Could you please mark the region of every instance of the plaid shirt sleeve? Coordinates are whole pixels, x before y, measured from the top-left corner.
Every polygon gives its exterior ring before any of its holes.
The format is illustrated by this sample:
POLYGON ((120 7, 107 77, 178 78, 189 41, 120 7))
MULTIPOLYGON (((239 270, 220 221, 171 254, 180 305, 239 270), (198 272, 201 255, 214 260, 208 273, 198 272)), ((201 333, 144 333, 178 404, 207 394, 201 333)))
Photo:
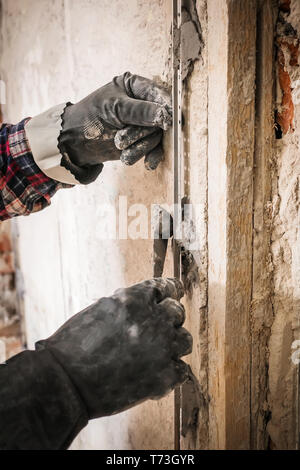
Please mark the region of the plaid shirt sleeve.
POLYGON ((34 161, 24 128, 30 117, 15 125, 7 124, 3 124, 0 129, 0 221, 20 215, 28 215, 43 209, 51 203, 50 199, 55 194, 58 189, 73 187, 73 185, 58 182, 48 177, 42 172, 34 161))

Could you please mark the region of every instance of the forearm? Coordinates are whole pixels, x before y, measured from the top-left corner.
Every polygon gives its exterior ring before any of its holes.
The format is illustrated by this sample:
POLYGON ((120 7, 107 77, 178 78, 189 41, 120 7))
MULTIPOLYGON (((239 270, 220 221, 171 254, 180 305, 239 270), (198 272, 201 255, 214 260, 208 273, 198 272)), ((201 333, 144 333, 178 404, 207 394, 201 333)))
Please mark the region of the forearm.
POLYGON ((29 449, 38 450, 51 450, 66 449, 82 428, 87 424, 88 420, 86 409, 72 383, 62 368, 55 360, 49 351, 25 351, 13 357, 5 364, 0 366, 0 450, 7 450, 29 449))
POLYGON ((25 119, 16 125, 6 124, 2 125, 0 131, 0 221, 20 215, 29 215, 30 213, 38 211, 50 205, 51 198, 59 188, 71 186, 59 182, 50 178, 44 173, 43 173, 34 160, 25 130, 25 126, 29 119, 25 119))

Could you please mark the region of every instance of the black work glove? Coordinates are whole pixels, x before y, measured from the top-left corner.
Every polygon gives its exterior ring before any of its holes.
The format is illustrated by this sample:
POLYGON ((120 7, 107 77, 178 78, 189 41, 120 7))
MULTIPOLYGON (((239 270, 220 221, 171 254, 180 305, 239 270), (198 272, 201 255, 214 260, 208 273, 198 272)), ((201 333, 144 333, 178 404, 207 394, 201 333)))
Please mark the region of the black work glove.
POLYGON ((182 283, 175 279, 155 278, 127 288, 117 290, 113 296, 101 299, 69 320, 51 337, 36 344, 37 349, 45 349, 51 353, 63 368, 75 386, 87 408, 90 419, 117 413, 129 408, 147 399, 162 397, 177 385, 182 383, 188 378, 189 370, 187 365, 178 358, 192 351, 192 336, 182 327, 185 317, 184 308, 178 301, 183 295, 182 283))
POLYGON ((63 124, 61 133, 59 137, 59 148, 63 156, 63 165, 73 173, 76 168, 86 168, 91 167, 98 168, 98 175, 106 161, 119 159, 130 166, 135 163, 144 156, 146 168, 155 169, 163 157, 163 153, 161 144, 163 131, 167 129, 172 123, 171 97, 166 90, 151 80, 127 72, 122 75, 114 78, 111 82, 97 90, 76 104, 67 106, 62 117, 63 124))

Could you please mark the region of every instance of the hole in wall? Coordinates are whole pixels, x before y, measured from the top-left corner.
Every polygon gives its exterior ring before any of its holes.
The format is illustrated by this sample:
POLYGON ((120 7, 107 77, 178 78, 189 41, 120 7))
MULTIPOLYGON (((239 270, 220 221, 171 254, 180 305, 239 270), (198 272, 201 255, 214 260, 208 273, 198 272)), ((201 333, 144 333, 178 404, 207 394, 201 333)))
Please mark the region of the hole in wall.
POLYGON ((279 123, 278 124, 277 116, 277 112, 275 112, 275 122, 274 120, 275 124, 274 126, 275 132, 275 138, 278 139, 282 139, 283 135, 282 129, 279 123))

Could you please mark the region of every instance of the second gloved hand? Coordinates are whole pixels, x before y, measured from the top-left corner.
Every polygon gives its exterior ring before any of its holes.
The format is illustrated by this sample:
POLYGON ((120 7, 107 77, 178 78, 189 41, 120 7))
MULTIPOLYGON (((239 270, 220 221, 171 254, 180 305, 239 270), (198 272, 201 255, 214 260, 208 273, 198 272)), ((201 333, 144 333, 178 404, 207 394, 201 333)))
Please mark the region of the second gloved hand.
POLYGON ((130 166, 145 156, 145 164, 148 169, 155 169, 161 160, 163 154, 161 145, 163 130, 167 129, 172 123, 172 117, 171 98, 166 90, 151 80, 127 72, 122 75, 114 78, 111 82, 97 90, 76 104, 67 106, 63 116, 63 126, 59 138, 59 148, 65 160, 65 165, 72 172, 72 164, 79 168, 96 167, 101 171, 104 162, 119 159, 130 166))
POLYGON ((183 295, 182 283, 175 279, 155 278, 127 288, 118 290, 111 297, 103 298, 67 321, 56 333, 46 340, 37 343, 37 349, 47 349, 61 365, 75 386, 85 404, 90 419, 117 413, 133 406, 147 399, 161 397, 188 378, 189 370, 187 364, 179 358, 190 353, 192 349, 192 336, 182 327, 185 317, 184 308, 178 301, 183 295))

